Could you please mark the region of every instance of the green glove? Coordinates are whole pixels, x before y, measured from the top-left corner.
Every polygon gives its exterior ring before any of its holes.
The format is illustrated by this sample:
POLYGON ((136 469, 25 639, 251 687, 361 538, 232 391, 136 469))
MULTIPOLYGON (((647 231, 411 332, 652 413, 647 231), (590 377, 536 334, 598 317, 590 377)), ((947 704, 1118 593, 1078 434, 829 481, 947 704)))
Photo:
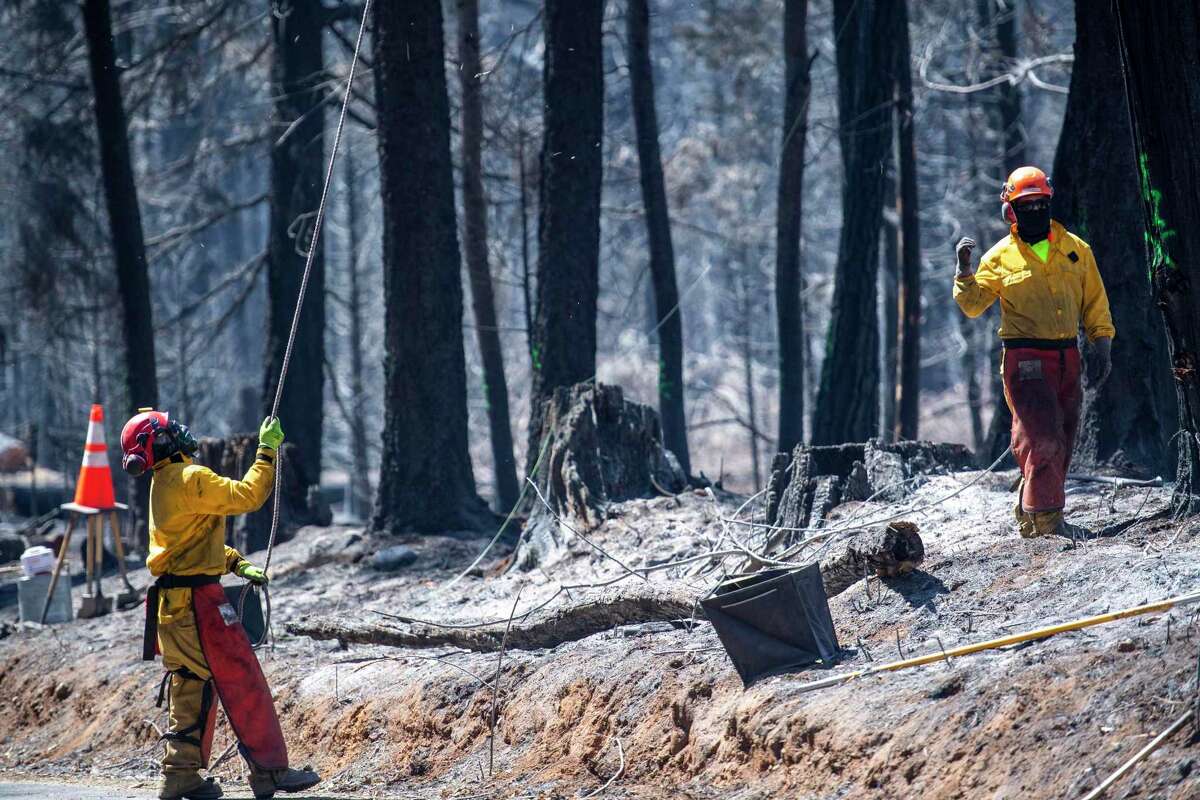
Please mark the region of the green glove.
POLYGON ((264 585, 268 583, 269 579, 265 572, 246 560, 240 560, 235 569, 235 574, 244 579, 256 585, 264 585))
POLYGON ((284 439, 284 435, 278 418, 266 417, 260 427, 260 446, 267 447, 277 451, 284 439))

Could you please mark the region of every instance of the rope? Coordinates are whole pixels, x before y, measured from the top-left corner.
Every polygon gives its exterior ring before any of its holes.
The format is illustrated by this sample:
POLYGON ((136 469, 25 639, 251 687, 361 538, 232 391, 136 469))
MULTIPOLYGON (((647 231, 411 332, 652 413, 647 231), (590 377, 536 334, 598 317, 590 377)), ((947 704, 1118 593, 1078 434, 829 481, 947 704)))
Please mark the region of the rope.
MULTIPOLYGON (((371 2, 366 0, 346 83, 346 87, 309 247, 273 402, 270 419, 276 419, 293 351, 303 305, 323 225, 328 196, 341 139, 371 2)), ((280 492, 283 467, 283 456, 281 447, 276 456, 273 511, 271 527, 263 572, 269 572, 280 519, 280 492)), ((264 629, 262 638, 252 646, 257 650, 270 638, 270 603, 269 592, 264 584, 262 588, 264 599, 264 629)), ((239 617, 243 616, 245 600, 252 584, 247 584, 242 591, 239 604, 239 617)))

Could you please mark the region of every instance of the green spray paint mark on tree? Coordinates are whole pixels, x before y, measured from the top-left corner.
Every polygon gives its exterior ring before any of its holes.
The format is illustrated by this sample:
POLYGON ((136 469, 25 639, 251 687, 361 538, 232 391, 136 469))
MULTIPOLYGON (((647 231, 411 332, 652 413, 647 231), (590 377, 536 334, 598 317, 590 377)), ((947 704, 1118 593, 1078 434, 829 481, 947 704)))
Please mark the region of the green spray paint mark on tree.
POLYGON ((674 385, 666 376, 666 364, 664 360, 660 358, 658 363, 659 371, 658 389, 661 396, 665 398, 673 398, 674 385))
POLYGON ((1161 211, 1162 193, 1151 185, 1148 154, 1141 153, 1138 160, 1140 179, 1140 189, 1143 202, 1149 211, 1149 224, 1145 233, 1146 244, 1151 257, 1148 277, 1152 279, 1154 270, 1160 267, 1176 268, 1177 264, 1171 256, 1168 247, 1168 240, 1176 236, 1176 231, 1168 227, 1161 211))
POLYGON ((533 370, 539 373, 542 369, 541 350, 540 346, 535 344, 531 346, 530 350, 533 370))

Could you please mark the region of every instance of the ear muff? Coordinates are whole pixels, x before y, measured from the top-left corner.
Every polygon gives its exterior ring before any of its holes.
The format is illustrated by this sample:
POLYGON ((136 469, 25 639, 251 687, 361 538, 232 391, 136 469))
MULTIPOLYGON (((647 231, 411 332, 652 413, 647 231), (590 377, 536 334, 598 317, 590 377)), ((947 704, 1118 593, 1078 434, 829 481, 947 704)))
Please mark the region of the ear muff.
POLYGON ((1011 204, 1008 202, 1004 202, 1002 206, 1002 215, 1005 221, 1011 224, 1015 224, 1017 221, 1016 216, 1011 204))

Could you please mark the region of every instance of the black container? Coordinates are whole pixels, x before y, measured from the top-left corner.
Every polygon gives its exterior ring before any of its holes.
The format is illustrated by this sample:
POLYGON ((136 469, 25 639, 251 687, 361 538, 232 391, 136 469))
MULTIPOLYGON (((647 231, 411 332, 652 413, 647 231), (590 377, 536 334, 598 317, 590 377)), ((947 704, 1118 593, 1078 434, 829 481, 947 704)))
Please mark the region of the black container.
POLYGON ((761 677, 787 672, 819 662, 830 666, 840 651, 818 565, 812 564, 799 569, 779 569, 760 572, 722 584, 713 595, 701 604, 746 687, 761 677))

